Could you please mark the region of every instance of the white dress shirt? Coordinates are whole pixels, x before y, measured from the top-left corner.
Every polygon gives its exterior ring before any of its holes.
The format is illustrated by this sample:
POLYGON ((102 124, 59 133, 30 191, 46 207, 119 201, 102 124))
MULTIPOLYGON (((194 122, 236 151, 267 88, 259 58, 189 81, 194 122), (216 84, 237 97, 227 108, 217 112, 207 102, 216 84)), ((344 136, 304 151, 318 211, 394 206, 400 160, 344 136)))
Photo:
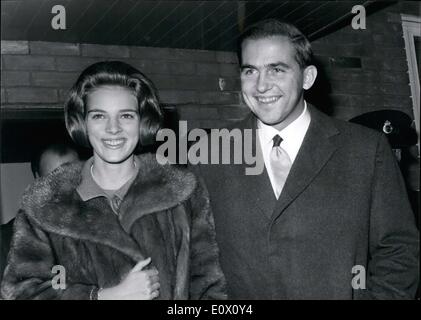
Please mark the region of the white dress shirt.
POLYGON ((273 137, 278 134, 283 139, 280 146, 285 150, 293 164, 299 151, 311 121, 311 117, 307 107, 307 104, 304 100, 304 109, 298 118, 288 125, 287 127, 280 131, 269 125, 265 124, 257 118, 257 123, 259 142, 263 156, 264 161, 271 183, 275 196, 276 195, 273 172, 269 163, 270 159, 270 155, 273 145, 273 137))

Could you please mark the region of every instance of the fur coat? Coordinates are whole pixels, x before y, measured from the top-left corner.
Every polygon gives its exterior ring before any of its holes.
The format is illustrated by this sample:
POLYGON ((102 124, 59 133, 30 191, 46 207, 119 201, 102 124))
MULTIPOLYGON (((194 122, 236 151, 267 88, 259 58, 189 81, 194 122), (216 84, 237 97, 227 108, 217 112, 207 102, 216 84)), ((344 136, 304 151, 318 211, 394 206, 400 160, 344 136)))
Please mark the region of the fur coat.
POLYGON ((64 165, 49 175, 34 182, 25 192, 15 224, 15 231, 1 289, 4 299, 89 299, 91 291, 96 287, 108 288, 117 285, 138 261, 151 257, 153 262, 149 265, 158 268, 161 288, 159 299, 225 299, 225 279, 219 265, 213 218, 210 209, 207 191, 191 172, 179 167, 158 164, 154 154, 144 154, 138 157, 140 170, 120 206, 120 215, 114 214, 105 197, 99 197, 83 202, 76 190, 81 181, 82 162, 64 165), (55 275, 51 270, 56 264, 65 267, 65 289, 53 289, 52 282, 55 275))

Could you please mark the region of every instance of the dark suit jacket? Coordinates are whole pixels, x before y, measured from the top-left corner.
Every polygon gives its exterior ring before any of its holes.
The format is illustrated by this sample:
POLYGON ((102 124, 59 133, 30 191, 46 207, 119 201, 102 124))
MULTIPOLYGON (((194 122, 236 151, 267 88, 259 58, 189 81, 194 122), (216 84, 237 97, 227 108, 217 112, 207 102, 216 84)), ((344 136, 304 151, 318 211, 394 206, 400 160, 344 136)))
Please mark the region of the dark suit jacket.
POLYGON ((7 224, 4 224, 0 226, 0 284, 2 279, 5 267, 6 267, 7 261, 7 257, 10 247, 11 240, 13 232, 13 226, 15 219, 11 219, 7 224))
MULTIPOLYGON (((311 299, 414 298, 418 279, 418 258, 419 250, 418 233, 398 165, 384 135, 370 129, 331 118, 309 106, 311 123, 288 177, 280 198, 276 201, 266 170, 260 175, 244 175, 245 165, 204 165, 196 166, 197 173, 202 176, 209 190, 215 220, 217 239, 220 250, 222 267, 227 279, 229 299, 311 299), (357 286, 350 285, 354 276, 357 286), (364 269, 367 281, 362 280, 364 269)), ((241 129, 256 128, 256 119, 252 116, 234 126, 241 129)))

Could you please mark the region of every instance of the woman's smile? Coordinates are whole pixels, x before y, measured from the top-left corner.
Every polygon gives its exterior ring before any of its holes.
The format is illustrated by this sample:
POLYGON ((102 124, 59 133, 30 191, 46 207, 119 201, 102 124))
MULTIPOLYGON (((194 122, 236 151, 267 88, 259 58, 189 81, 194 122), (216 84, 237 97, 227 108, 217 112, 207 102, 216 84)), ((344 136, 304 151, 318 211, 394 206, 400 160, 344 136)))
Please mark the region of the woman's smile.
POLYGON ((122 148, 127 139, 123 138, 119 138, 121 139, 104 139, 102 140, 104 144, 107 148, 113 149, 117 149, 122 148))

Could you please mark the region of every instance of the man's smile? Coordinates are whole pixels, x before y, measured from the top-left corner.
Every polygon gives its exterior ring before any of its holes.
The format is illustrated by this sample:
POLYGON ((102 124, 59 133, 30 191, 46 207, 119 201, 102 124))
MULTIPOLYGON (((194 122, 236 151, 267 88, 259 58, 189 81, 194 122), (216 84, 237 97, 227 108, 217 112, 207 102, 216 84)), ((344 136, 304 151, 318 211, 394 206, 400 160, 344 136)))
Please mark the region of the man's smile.
POLYGON ((270 104, 275 102, 279 100, 282 97, 279 95, 275 96, 255 96, 255 99, 260 103, 266 104, 270 104))

